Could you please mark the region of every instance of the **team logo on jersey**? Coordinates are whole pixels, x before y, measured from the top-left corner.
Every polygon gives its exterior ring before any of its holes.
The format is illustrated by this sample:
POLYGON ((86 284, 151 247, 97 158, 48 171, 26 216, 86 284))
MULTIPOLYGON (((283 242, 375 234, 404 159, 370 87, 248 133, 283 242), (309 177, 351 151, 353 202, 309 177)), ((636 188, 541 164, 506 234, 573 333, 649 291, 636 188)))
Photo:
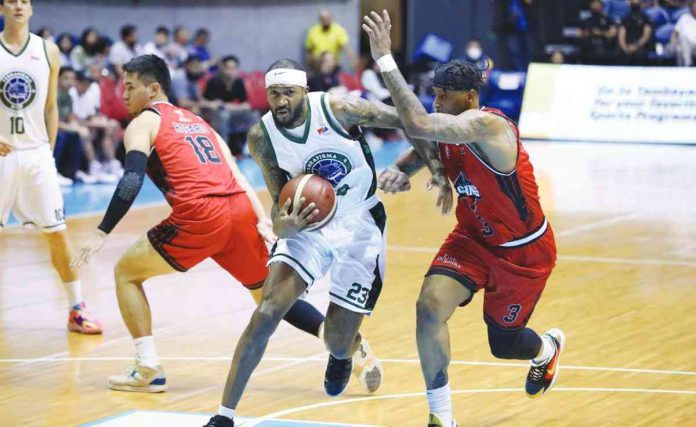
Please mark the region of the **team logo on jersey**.
POLYGON ((470 208, 474 211, 476 211, 477 203, 481 197, 480 193, 477 187, 465 176, 463 172, 460 172, 457 177, 454 183, 455 191, 457 192, 459 199, 463 198, 467 201, 470 208))
POLYGON ((28 74, 22 71, 14 71, 4 76, 0 80, 0 101, 6 107, 15 111, 20 111, 29 107, 36 97, 36 85, 34 79, 28 74))
POLYGON ((352 165, 348 157, 340 153, 334 152, 323 152, 314 155, 308 160, 305 166, 305 173, 310 173, 318 175, 329 181, 335 188, 339 183, 352 169, 352 165))
POLYGON ((322 126, 317 129, 317 133, 322 136, 330 134, 331 131, 330 130, 327 126, 322 126))

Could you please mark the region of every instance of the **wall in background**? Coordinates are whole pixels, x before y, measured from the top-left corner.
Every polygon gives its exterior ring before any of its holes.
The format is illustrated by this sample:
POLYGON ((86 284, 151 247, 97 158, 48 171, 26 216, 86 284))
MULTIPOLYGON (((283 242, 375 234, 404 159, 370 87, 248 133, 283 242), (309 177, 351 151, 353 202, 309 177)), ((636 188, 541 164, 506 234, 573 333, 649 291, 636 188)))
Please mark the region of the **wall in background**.
POLYGON ((137 26, 140 42, 144 44, 152 38, 155 28, 160 25, 171 27, 182 25, 193 31, 203 26, 211 31, 211 50, 215 56, 234 54, 239 57, 245 70, 265 69, 275 60, 285 56, 302 62, 304 49, 303 45, 307 29, 316 22, 319 9, 325 7, 332 11, 335 21, 344 26, 349 33, 354 51, 358 50, 360 0, 312 1, 308 0, 206 1, 195 2, 178 0, 170 1, 149 0, 145 2, 129 1, 100 0, 99 2, 65 1, 37 2, 32 20, 32 31, 44 26, 50 27, 57 33, 66 31, 79 35, 86 26, 95 26, 99 31, 113 39, 118 41, 120 27, 128 22, 137 26))

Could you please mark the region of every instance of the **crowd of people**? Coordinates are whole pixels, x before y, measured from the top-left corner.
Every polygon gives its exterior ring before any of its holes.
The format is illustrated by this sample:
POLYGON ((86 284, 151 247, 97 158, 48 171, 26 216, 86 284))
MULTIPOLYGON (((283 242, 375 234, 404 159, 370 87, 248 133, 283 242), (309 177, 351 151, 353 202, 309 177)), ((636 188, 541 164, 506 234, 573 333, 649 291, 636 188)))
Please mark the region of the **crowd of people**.
MULTIPOLYGON (((142 43, 136 26, 128 24, 120 28, 120 40, 113 41, 93 27, 85 28, 79 36, 66 33, 55 34, 51 28, 45 27, 36 31, 39 36, 54 41, 59 46, 61 61, 59 90, 60 122, 59 135, 55 154, 62 184, 69 185, 76 181, 87 184, 116 182, 123 171, 121 166, 123 129, 131 119, 122 100, 123 88, 123 65, 135 57, 144 54, 155 54, 167 62, 172 78, 171 100, 176 104, 188 109, 201 116, 226 138, 232 153, 238 157, 243 156, 247 130, 260 119, 260 114, 265 106, 252 105, 249 101, 249 86, 245 80, 252 75, 242 71, 240 59, 235 55, 214 56, 209 47, 211 32, 203 27, 192 34, 188 28, 180 26, 171 30, 164 26, 158 27, 150 41, 142 43)), ((344 28, 333 20, 329 10, 320 10, 317 24, 308 29, 305 41, 306 61, 311 77, 308 83, 311 90, 344 93, 349 91, 340 78, 343 69, 355 69, 359 61, 350 47, 348 34, 344 28)), ((359 82, 350 88, 357 89, 359 82)))

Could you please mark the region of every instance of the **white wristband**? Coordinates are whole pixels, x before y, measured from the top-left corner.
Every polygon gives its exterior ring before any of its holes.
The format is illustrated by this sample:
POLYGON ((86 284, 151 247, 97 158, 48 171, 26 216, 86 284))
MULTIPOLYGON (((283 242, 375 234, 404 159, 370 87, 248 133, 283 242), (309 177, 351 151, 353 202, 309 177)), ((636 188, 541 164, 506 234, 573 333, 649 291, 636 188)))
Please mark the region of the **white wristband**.
POLYGON ((379 58, 376 62, 380 69, 382 73, 386 73, 398 69, 398 67, 392 55, 390 53, 379 58))

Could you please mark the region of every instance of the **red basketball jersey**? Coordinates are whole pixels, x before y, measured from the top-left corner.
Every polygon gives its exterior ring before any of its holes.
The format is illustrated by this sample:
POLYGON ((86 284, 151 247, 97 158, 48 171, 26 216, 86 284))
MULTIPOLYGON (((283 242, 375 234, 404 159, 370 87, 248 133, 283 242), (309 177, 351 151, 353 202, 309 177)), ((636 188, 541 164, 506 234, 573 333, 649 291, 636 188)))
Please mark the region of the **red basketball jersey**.
POLYGON ((521 143, 517 126, 499 110, 486 108, 482 110, 506 118, 515 131, 517 138, 518 155, 516 167, 511 173, 501 173, 495 170, 482 159, 467 145, 458 145, 439 143, 440 155, 449 178, 453 182, 458 198, 456 213, 459 231, 477 241, 488 246, 518 246, 539 237, 546 230, 547 224, 539 202, 538 189, 528 155, 521 143))
POLYGON ((226 196, 244 191, 235 179, 220 148, 214 131, 203 119, 186 110, 165 102, 157 102, 148 108, 161 116, 161 123, 148 161, 147 174, 163 193, 169 204, 173 206, 191 200, 209 196, 226 196))

